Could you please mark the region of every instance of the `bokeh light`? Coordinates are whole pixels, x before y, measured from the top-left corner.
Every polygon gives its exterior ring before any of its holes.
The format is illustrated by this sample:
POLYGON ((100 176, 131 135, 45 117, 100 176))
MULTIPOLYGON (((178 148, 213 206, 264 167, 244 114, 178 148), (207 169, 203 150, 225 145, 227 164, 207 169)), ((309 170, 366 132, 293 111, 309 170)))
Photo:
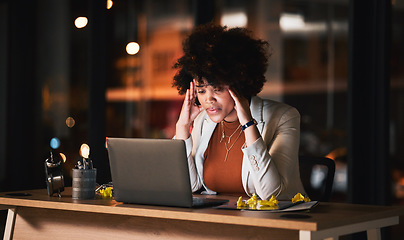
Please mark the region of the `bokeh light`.
POLYGON ((113 1, 111 0, 107 0, 106 5, 107 9, 111 9, 113 5, 113 1))
POLYGON ((90 148, 87 144, 83 143, 80 148, 80 155, 84 158, 88 158, 90 153, 90 148))
POLYGON ((55 137, 51 139, 50 144, 50 145, 52 149, 56 149, 59 148, 60 144, 60 140, 57 138, 55 137))
POLYGON ((84 28, 88 23, 88 19, 85 17, 78 17, 77 19, 76 17, 75 23, 74 21, 76 27, 79 28, 84 28))
POLYGON ((305 24, 304 17, 300 14, 282 13, 280 17, 279 24, 281 29, 284 31, 292 30, 296 30, 301 29, 305 27, 305 24))
POLYGON ((75 121, 72 117, 68 117, 66 120, 66 125, 70 128, 71 128, 75 125, 75 121))
POLYGON ((226 26, 230 28, 237 27, 247 27, 248 20, 247 15, 247 14, 243 12, 233 12, 229 13, 224 13, 222 17, 221 18, 221 24, 222 26, 226 26))
POLYGON ((61 157, 64 163, 65 162, 66 162, 67 159, 65 155, 66 154, 60 153, 59 154, 61 157))
POLYGON ((127 53, 131 55, 134 55, 138 53, 140 49, 140 48, 139 44, 135 42, 131 42, 127 44, 126 49, 127 53))

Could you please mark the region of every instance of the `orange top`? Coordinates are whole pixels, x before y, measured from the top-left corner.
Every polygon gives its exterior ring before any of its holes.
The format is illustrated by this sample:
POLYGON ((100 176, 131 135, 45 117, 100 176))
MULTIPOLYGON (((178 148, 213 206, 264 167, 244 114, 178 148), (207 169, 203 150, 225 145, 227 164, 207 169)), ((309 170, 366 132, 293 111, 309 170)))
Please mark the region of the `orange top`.
POLYGON ((243 154, 241 149, 244 144, 245 140, 244 134, 240 128, 240 125, 238 121, 229 123, 223 121, 223 125, 219 123, 214 131, 204 155, 204 161, 203 174, 205 183, 208 188, 218 193, 235 194, 246 194, 242 185, 241 173, 243 154), (225 135, 222 140, 223 132, 223 127, 225 135), (228 154, 226 158, 227 151, 228 154))

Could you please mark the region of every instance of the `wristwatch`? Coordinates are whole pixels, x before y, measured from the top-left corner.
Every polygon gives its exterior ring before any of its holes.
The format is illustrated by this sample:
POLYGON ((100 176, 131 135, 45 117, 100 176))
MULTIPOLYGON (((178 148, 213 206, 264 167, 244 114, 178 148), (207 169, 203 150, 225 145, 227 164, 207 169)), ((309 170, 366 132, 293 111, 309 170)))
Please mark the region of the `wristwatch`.
POLYGON ((256 126, 257 122, 255 119, 252 119, 252 120, 248 122, 244 125, 241 126, 241 130, 243 130, 243 131, 247 128, 255 124, 256 126))

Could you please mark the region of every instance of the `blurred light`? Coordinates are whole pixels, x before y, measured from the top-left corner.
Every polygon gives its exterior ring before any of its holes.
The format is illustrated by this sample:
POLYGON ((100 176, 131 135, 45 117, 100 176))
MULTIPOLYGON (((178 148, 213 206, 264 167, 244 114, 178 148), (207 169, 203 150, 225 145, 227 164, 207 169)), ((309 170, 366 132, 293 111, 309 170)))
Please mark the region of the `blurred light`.
POLYGON ((345 147, 342 147, 334 149, 329 153, 325 156, 325 157, 329 158, 335 161, 336 160, 339 158, 347 156, 347 149, 345 147))
POLYGON ((305 27, 305 24, 303 16, 299 14, 283 13, 282 13, 279 20, 280 28, 285 31, 291 30, 300 29, 305 27))
POLYGON ((66 125, 70 128, 71 128, 75 125, 75 121, 72 117, 68 117, 66 120, 66 125))
POLYGON ((80 155, 84 158, 88 158, 90 153, 90 147, 86 144, 85 143, 81 145, 80 150, 80 155))
POLYGON ((107 9, 111 9, 113 5, 113 1, 111 0, 107 0, 106 5, 107 3, 107 9))
POLYGON ((138 53, 140 49, 140 48, 139 44, 135 42, 131 42, 127 44, 126 49, 127 53, 131 55, 134 55, 138 53))
POLYGON ((243 12, 234 12, 232 13, 224 13, 222 17, 221 18, 221 24, 222 26, 226 26, 230 28, 235 27, 246 27, 248 22, 247 15, 243 12))
POLYGON ((323 166, 319 165, 315 165, 312 170, 311 176, 310 179, 311 186, 315 189, 319 189, 322 185, 322 184, 325 180, 327 172, 327 168, 323 166))
POLYGON ((66 154, 60 153, 59 153, 64 163, 65 163, 67 159, 65 155, 66 154))
POLYGON ((50 144, 50 145, 52 149, 56 149, 59 148, 60 144, 60 140, 57 138, 55 137, 51 139, 50 144))
POLYGON ((76 17, 75 23, 74 21, 76 27, 79 28, 83 28, 87 25, 88 21, 89 20, 85 17, 78 17, 77 19, 76 17))

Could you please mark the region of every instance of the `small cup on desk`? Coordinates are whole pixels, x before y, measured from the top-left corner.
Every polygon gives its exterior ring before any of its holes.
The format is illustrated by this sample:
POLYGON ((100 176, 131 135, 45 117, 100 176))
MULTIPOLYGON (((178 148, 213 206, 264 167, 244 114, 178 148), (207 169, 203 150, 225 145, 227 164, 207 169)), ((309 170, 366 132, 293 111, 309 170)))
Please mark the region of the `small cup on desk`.
POLYGON ((95 168, 91 169, 73 169, 73 174, 72 191, 72 198, 75 199, 94 199, 95 195, 96 181, 96 174, 97 172, 95 168))

